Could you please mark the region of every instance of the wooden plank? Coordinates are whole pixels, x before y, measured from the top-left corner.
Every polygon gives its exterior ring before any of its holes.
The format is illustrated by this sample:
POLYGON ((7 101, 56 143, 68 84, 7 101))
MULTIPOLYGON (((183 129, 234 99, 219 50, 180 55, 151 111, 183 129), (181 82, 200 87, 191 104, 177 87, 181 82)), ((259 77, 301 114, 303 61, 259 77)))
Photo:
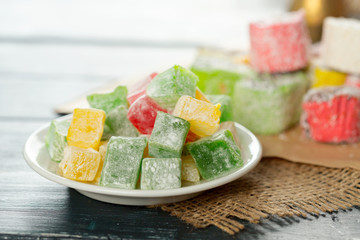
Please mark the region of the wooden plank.
POLYGON ((130 207, 104 203, 90 199, 73 190, 46 180, 31 170, 25 163, 20 150, 30 133, 47 121, 34 121, 0 120, 0 157, 1 161, 0 174, 0 233, 0 239, 17 238, 29 239, 38 238, 70 238, 89 239, 93 238, 116 239, 125 238, 136 239, 236 239, 355 239, 360 235, 360 206, 330 214, 326 213, 319 217, 310 217, 306 219, 296 218, 279 218, 274 216, 268 219, 262 220, 260 224, 252 224, 242 221, 246 228, 234 237, 226 234, 213 226, 205 229, 197 229, 158 209, 151 209, 143 207, 130 207))
POLYGON ((80 76, 76 77, 52 75, 31 75, 33 76, 18 74, 0 74, 0 110, 0 118, 6 118, 11 119, 24 118, 37 119, 45 118, 50 119, 57 116, 53 109, 56 106, 86 92, 98 87, 112 79, 108 77, 98 77, 80 76))

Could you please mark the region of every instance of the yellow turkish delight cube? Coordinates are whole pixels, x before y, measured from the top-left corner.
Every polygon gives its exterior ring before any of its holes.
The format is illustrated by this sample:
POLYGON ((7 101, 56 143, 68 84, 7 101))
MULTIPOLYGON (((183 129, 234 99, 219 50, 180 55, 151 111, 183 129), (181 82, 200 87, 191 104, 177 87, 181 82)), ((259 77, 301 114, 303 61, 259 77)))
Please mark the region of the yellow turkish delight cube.
POLYGON ((187 156, 182 157, 182 173, 181 171, 182 176, 181 179, 187 181, 192 182, 196 182, 200 181, 200 177, 199 172, 196 166, 194 159, 189 155, 187 156))
POLYGON ((103 166, 106 154, 107 147, 108 141, 101 141, 100 143, 99 150, 100 158, 100 162, 99 167, 97 173, 95 177, 95 182, 99 182, 100 179, 103 166))
POLYGON ((195 99, 201 100, 206 102, 211 103, 210 101, 202 91, 198 88, 196 88, 195 97, 195 99))
POLYGON ((213 105, 204 101, 198 100, 189 96, 182 96, 178 101, 173 112, 173 115, 184 119, 190 122, 190 131, 200 137, 209 136, 213 134, 218 130, 219 126, 219 122, 221 114, 220 110, 220 104, 213 105))
POLYGON ((105 116, 105 112, 101 110, 93 109, 82 109, 76 108, 78 109, 74 109, 73 118, 70 127, 68 131, 67 139, 68 145, 83 148, 92 148, 95 150, 99 150, 99 145, 103 132, 104 128, 105 116))
POLYGON ((72 146, 67 146, 64 151, 64 159, 60 162, 59 167, 62 171, 64 177, 72 180, 83 181, 92 181, 94 180, 99 167, 100 161, 100 153, 91 148, 85 149, 72 146))
POLYGON ((316 67, 315 70, 314 77, 314 81, 312 86, 313 88, 331 86, 337 86, 342 85, 345 83, 346 77, 347 75, 343 73, 334 71, 334 70, 324 68, 316 67))

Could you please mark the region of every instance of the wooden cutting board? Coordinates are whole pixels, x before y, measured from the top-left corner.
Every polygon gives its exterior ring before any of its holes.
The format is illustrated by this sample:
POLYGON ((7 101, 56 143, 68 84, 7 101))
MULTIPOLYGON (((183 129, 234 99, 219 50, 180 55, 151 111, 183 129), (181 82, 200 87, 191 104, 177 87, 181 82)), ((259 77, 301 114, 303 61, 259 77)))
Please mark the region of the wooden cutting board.
POLYGON ((333 144, 319 143, 306 138, 300 126, 297 126, 281 134, 273 136, 257 136, 263 147, 263 157, 278 157, 296 162, 298 162, 319 165, 336 168, 343 168, 348 167, 360 170, 360 143, 352 144, 333 144))

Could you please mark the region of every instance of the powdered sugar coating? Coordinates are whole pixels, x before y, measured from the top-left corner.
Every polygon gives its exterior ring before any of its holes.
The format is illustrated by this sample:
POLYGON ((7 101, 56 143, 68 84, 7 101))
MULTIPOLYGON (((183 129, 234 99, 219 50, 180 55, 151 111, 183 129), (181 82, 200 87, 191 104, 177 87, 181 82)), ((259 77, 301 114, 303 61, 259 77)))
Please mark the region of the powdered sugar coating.
POLYGON ((181 188, 181 158, 145 158, 143 161, 142 166, 141 185, 141 189, 149 190, 162 189, 166 189, 181 188))
POLYGON ((353 19, 341 18, 327 17, 324 22, 324 26, 322 43, 323 47, 323 58, 327 66, 346 73, 360 74, 360 21, 353 19))
POLYGON ((360 140, 360 90, 358 89, 344 86, 342 87, 328 87, 311 90, 304 98, 302 119, 301 124, 307 136, 315 140, 315 141, 333 143, 352 143, 360 140))
POLYGON ((137 129, 141 134, 151 134, 154 126, 155 121, 157 114, 158 111, 166 112, 168 111, 164 109, 159 106, 156 102, 146 95, 144 95, 136 100, 129 108, 127 116, 129 120, 137 129))
POLYGON ((250 24, 250 36, 251 50, 250 52, 251 64, 257 71, 274 73, 279 72, 288 72, 298 70, 305 67, 308 61, 308 52, 310 40, 304 17, 304 11, 298 11, 296 12, 289 13, 283 17, 266 22, 258 22, 250 24))
POLYGON ((236 83, 233 97, 234 121, 238 122, 257 134, 264 135, 278 134, 292 126, 298 122, 300 118, 302 98, 308 88, 309 84, 308 80, 303 72, 295 72, 297 73, 271 75, 265 76, 261 75, 256 78, 240 80, 236 83))
POLYGON ((144 152, 147 142, 147 138, 142 136, 140 137, 112 137, 108 142, 105 160, 102 171, 100 180, 99 185, 103 186, 119 188, 126 189, 135 189, 136 185, 139 175, 141 163, 144 152))

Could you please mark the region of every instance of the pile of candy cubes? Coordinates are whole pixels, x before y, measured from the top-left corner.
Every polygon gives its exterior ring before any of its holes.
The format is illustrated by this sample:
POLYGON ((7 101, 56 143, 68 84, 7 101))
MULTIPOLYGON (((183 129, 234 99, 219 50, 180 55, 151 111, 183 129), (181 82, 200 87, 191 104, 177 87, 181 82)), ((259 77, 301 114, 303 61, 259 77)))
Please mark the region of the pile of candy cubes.
POLYGON ((175 66, 159 74, 152 74, 128 92, 127 88, 122 86, 117 87, 112 93, 104 94, 94 94, 87 97, 88 103, 93 108, 85 109, 75 109, 71 120, 52 120, 46 139, 46 146, 53 161, 59 162, 59 168, 64 177, 73 180, 95 183, 102 186, 126 189, 141 189, 148 190, 181 188, 182 180, 196 183, 203 179, 213 179, 219 177, 243 166, 240 150, 234 139, 231 130, 219 130, 221 119, 225 121, 230 112, 227 105, 226 96, 211 96, 212 102, 197 88, 198 77, 190 71, 180 66, 175 66), (219 102, 224 103, 222 107, 219 102))
POLYGON ((228 94, 233 107, 232 120, 243 125, 256 134, 261 135, 267 135, 278 134, 297 124, 300 118, 302 99, 308 88, 309 83, 304 70, 308 63, 308 55, 310 40, 305 21, 305 12, 301 11, 291 12, 279 17, 250 23, 249 30, 250 49, 249 53, 239 53, 229 52, 225 54, 218 51, 201 51, 191 68, 200 78, 199 87, 207 94, 228 94))

